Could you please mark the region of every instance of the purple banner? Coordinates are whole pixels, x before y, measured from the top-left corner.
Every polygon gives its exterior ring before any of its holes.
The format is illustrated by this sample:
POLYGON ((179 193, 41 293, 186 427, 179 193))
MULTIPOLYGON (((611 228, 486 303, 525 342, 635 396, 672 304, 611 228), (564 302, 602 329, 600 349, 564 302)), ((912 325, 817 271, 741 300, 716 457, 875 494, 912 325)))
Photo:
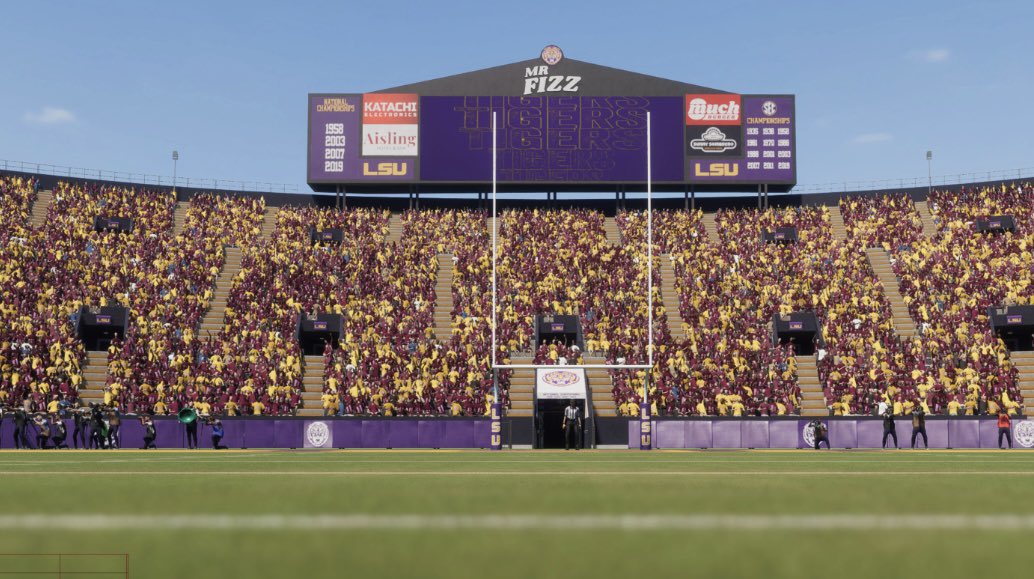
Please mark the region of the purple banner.
POLYGON ((653 443, 653 424, 651 418, 651 413, 652 409, 650 404, 645 402, 640 405, 639 428, 639 446, 640 450, 651 450, 653 443))
POLYGON ((492 178, 492 111, 497 113, 498 180, 503 183, 557 182, 581 183, 646 182, 646 112, 651 112, 651 127, 653 180, 657 182, 681 182, 684 176, 682 101, 679 97, 473 97, 421 97, 420 176, 423 181, 454 182, 489 182, 492 178))
POLYGON ((402 182, 415 180, 417 175, 416 161, 412 158, 384 157, 362 157, 362 112, 363 96, 356 94, 335 94, 331 95, 309 95, 308 181, 333 183, 363 181, 374 182, 402 182))
POLYGON ((490 426, 491 424, 490 439, 490 449, 497 451, 502 449, 502 425, 501 421, 502 411, 502 403, 495 402, 491 405, 490 426))

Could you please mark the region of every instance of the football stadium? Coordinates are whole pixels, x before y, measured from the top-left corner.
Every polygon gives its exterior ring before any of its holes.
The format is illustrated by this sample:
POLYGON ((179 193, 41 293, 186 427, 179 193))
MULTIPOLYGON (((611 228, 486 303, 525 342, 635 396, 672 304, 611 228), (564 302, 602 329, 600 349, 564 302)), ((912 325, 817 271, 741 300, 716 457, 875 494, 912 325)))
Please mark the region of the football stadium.
MULTIPOLYGON (((282 162, 301 185, 266 183, 262 160, 242 179, 192 178, 178 172, 191 158, 170 148, 168 176, 131 166, 111 170, 0 160, 0 577, 594 577, 695 575, 729 577, 973 577, 1022 571, 1034 563, 1028 544, 1034 528, 1034 385, 1034 167, 933 176, 934 151, 980 146, 943 140, 915 154, 924 177, 888 179, 873 166, 870 181, 816 186, 798 183, 828 144, 815 136, 828 121, 809 110, 829 95, 768 75, 711 75, 701 66, 676 68, 694 83, 656 75, 665 56, 643 54, 636 67, 599 64, 564 33, 552 44, 511 41, 504 59, 473 67, 406 65, 378 86, 345 60, 325 86, 289 81, 292 158, 282 162)), ((50 106, 23 116, 23 130, 90 140, 115 164, 139 142, 50 106)), ((117 52, 154 44, 139 13, 121 19, 128 40, 96 39, 117 52)), ((907 66, 939 66, 953 57, 948 48, 906 53, 907 66)), ((176 49, 200 59, 225 57, 234 48, 186 42, 176 49)), ((212 94, 193 93, 198 108, 220 107, 230 81, 213 80, 212 94)), ((141 115, 127 97, 110 92, 115 117, 141 115)), ((84 47, 83 65, 98 73, 113 64, 84 47)), ((866 132, 851 143, 888 145, 891 133, 866 132)), ((274 120, 253 145, 282 138, 274 120)), ((0 138, 0 156, 21 156, 16 144, 0 138)), ((163 109, 159 114, 189 126, 188 114, 163 109)), ((128 69, 119 82, 152 82, 128 69)), ((1009 4, 1018 22, 1030 8, 1009 4)))

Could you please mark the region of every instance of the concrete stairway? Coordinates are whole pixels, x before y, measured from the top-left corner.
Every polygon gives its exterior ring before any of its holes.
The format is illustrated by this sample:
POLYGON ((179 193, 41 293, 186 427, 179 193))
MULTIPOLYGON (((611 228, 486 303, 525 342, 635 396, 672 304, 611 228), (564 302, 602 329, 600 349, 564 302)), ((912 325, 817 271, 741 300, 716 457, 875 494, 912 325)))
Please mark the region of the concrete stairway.
POLYGON ((173 217, 173 235, 178 235, 182 233, 186 222, 187 212, 189 206, 189 202, 177 202, 173 217))
POLYGON ((623 241, 621 237, 620 230, 616 222, 616 218, 612 217, 605 217, 604 227, 607 243, 611 245, 622 245, 623 241))
POLYGON ((260 240, 269 240, 274 232, 276 226, 279 209, 278 207, 269 207, 267 206, 264 212, 263 220, 260 231, 260 240))
POLYGON ((388 226, 389 230, 385 240, 386 243, 399 243, 402 237, 403 227, 401 216, 393 212, 389 218, 388 226))
POLYGON ((924 234, 928 237, 932 237, 939 231, 931 213, 927 202, 918 202, 914 204, 921 219, 924 234))
POLYGON ((242 255, 241 250, 235 247, 226 247, 226 260, 216 280, 211 301, 200 326, 200 337, 205 338, 210 334, 214 336, 223 330, 225 312, 233 278, 240 272, 242 255))
MULTIPOLYGON (((585 368, 586 379, 592 400, 593 408, 596 416, 617 416, 617 406, 613 396, 613 380, 608 370, 601 368, 597 369, 585 368)), ((596 365, 605 363, 605 358, 601 356, 587 356, 583 357, 585 365, 596 365)))
POLYGON ((840 210, 839 205, 830 206, 830 219, 831 227, 834 238, 840 241, 848 241, 848 235, 841 211, 840 210))
POLYGON ((719 240, 719 236, 717 232, 717 226, 715 220, 716 213, 703 213, 701 221, 704 226, 707 238, 711 242, 716 244, 719 240))
POLYGON ((303 359, 303 370, 301 400, 300 406, 296 411, 297 416, 319 417, 323 415, 322 398, 324 388, 325 372, 324 359, 322 355, 305 355, 303 359))
POLYGON ((434 335, 437 340, 445 342, 451 338, 452 332, 452 312, 454 305, 452 289, 454 280, 453 254, 437 254, 438 263, 436 285, 435 289, 436 295, 436 301, 434 305, 434 335))
POLYGON ((1010 352, 1010 358, 1013 364, 1017 367, 1019 374, 1019 386, 1026 407, 1025 412, 1026 416, 1030 417, 1034 416, 1034 352, 1028 351, 1010 352))
POLYGON ((85 362, 81 368, 83 381, 79 389, 79 400, 81 405, 87 405, 94 402, 103 403, 103 388, 105 387, 108 375, 108 351, 88 351, 85 362))
MULTIPOLYGON (((534 368, 519 368, 513 370, 510 380, 509 392, 510 406, 507 415, 511 417, 529 417, 533 416, 534 394, 536 375, 534 368)), ((513 363, 521 363, 515 359, 513 363)))
POLYGON ((670 254, 661 254, 660 259, 661 289, 661 295, 667 318, 668 326, 672 337, 679 343, 685 340, 686 335, 683 327, 684 321, 680 313, 679 302, 676 286, 676 278, 670 254))
POLYGON ((33 228, 39 229, 46 223, 48 210, 54 199, 53 194, 51 190, 42 190, 37 192, 37 196, 32 206, 31 211, 30 222, 33 228))
POLYGON ((824 392, 818 376, 817 361, 814 356, 798 356, 796 360, 797 364, 798 382, 801 392, 801 416, 829 416, 828 407, 824 398, 824 392))
POLYGON ((899 286, 897 277, 894 273, 886 251, 878 248, 868 248, 866 254, 871 266, 884 288, 884 292, 890 302, 892 308, 893 322, 896 333, 903 338, 911 338, 917 334, 917 328, 910 315, 899 286))

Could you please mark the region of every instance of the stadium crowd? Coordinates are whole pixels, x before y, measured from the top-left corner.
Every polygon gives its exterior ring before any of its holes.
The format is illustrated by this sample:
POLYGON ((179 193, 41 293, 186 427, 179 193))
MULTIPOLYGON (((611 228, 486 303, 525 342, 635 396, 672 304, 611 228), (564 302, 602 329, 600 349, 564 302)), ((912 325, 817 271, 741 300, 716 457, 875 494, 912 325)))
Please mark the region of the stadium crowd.
MULTIPOLYGON (((132 312, 127 333, 110 345, 103 403, 124 412, 174 413, 190 404, 205 414, 286 415, 301 407, 306 361, 294 336, 299 317, 329 312, 343 315, 345 330, 339 347, 323 354, 322 404, 327 415, 484 415, 497 396, 506 403, 509 371, 500 372, 500 390, 493 390, 490 320, 491 270, 490 221, 482 211, 418 210, 401 213, 402 238, 388 241, 390 212, 367 209, 281 208, 272 237, 260 238, 265 203, 261 198, 201 195, 191 198, 181 232, 172 229, 176 199, 167 192, 65 184, 56 187, 45 224, 33 229, 28 222, 37 187, 30 179, 2 177, 0 191, 9 201, 0 212, 0 378, 0 402, 42 412, 77 400, 86 352, 74 329, 80 307, 122 304, 132 312), (243 264, 231 283, 221 332, 200 336, 200 322, 211 305, 228 246, 241 248, 243 264), (435 335, 434 303, 452 299, 449 335, 435 335), (124 233, 94 229, 95 217, 131 218, 134 228, 124 233), (437 275, 442 267, 454 270, 451 296, 436 295, 437 275), (342 242, 312 241, 309 231, 342 230, 342 242)), ((828 207, 718 212, 715 235, 708 237, 700 212, 662 211, 655 213, 654 268, 654 365, 649 382, 654 411, 663 415, 780 415, 800 412, 799 362, 790 347, 772 344, 770 323, 775 315, 810 309, 817 315, 823 339, 816 360, 826 403, 832 414, 870 414, 883 405, 902 415, 920 407, 930 413, 968 414, 1000 408, 1019 414, 1023 402, 1008 351, 986 323, 989 305, 1031 303, 1034 298, 1034 193, 1028 185, 934 193, 928 202, 940 230, 925 237, 913 202, 906 196, 851 197, 840 202, 848 239, 835 239, 828 207), (887 250, 919 336, 903 340, 894 331, 890 306, 864 252, 869 246, 887 250), (683 328, 673 338, 661 296, 660 263, 670 258, 683 328), (997 235, 975 233, 973 220, 1003 213, 1016 216, 1019 231, 997 235), (797 243, 767 243, 762 235, 779 227, 795 227, 797 243)), ((614 364, 642 364, 648 359, 645 213, 624 211, 616 219, 624 243, 606 239, 603 214, 592 210, 507 210, 499 215, 498 362, 521 356, 545 364, 594 358, 614 364), (565 343, 533 344, 533 321, 538 314, 577 314, 583 327, 584 352, 565 343)), ((617 413, 634 416, 643 397, 646 371, 612 371, 617 413)))

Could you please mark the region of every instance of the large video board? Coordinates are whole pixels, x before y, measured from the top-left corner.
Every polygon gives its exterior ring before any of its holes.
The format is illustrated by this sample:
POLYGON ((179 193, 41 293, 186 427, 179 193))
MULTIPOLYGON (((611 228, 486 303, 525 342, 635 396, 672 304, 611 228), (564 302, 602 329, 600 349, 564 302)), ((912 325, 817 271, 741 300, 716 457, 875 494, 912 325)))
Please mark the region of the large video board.
POLYGON ((790 95, 742 95, 731 93, 686 94, 680 97, 544 95, 508 96, 424 96, 408 93, 373 93, 365 94, 309 94, 308 182, 324 184, 425 183, 438 185, 486 183, 492 181, 491 115, 497 113, 498 181, 503 185, 582 185, 633 184, 646 182, 646 112, 651 112, 652 178, 657 184, 793 184, 796 180, 794 97, 790 95))

